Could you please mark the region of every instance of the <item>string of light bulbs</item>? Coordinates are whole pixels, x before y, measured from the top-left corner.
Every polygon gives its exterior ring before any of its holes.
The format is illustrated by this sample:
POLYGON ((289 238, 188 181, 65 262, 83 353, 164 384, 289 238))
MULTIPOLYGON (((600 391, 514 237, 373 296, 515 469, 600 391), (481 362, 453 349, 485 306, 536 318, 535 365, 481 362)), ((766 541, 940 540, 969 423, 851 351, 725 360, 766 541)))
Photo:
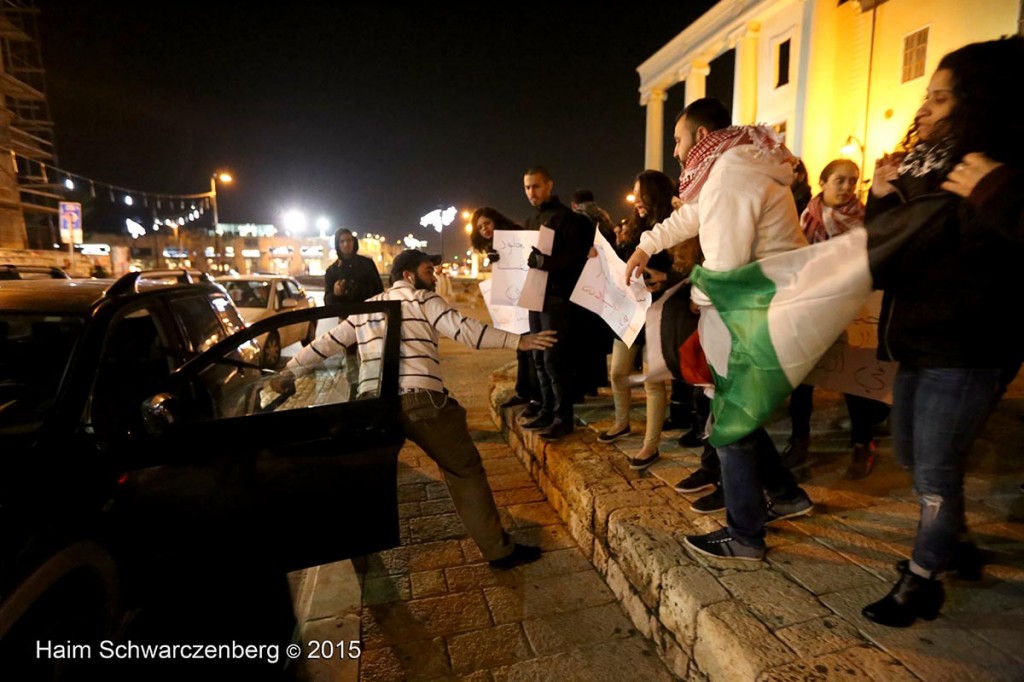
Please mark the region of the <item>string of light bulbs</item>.
MULTIPOLYGON (((0 146, 0 150, 10 153, 16 171, 20 176, 19 157, 27 164, 37 164, 44 183, 49 186, 62 185, 69 191, 80 191, 80 186, 87 187, 91 198, 98 198, 105 193, 113 204, 119 201, 128 206, 134 206, 137 198, 141 199, 143 207, 164 211, 166 206, 167 213, 181 213, 173 222, 180 225, 196 220, 211 208, 211 191, 188 194, 178 194, 151 192, 117 185, 91 178, 75 172, 28 157, 9 147, 0 146), (51 183, 51 177, 58 181, 51 183)), ((164 223, 169 224, 165 218, 164 223)))

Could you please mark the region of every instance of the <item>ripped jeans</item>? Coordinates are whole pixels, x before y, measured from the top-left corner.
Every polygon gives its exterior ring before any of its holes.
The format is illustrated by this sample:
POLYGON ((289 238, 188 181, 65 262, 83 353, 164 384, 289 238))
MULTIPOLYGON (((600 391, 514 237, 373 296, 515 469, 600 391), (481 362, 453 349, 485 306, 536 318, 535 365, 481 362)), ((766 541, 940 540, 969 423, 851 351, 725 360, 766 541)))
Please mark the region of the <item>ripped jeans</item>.
POLYGON ((899 463, 912 472, 914 490, 920 501, 920 517, 912 555, 913 562, 932 573, 948 569, 957 540, 966 530, 963 489, 967 455, 1001 394, 1000 368, 936 368, 914 367, 902 362, 895 378, 891 419, 895 455, 899 463))

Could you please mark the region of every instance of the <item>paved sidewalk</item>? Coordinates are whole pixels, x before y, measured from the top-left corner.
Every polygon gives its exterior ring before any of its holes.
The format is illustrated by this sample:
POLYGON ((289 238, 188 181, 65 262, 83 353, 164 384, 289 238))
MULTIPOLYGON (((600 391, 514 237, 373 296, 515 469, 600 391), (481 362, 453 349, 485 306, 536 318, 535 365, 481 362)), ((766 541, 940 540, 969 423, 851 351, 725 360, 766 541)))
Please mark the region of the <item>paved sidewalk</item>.
POLYGON ((516 540, 542 546, 546 553, 535 563, 505 571, 493 569, 484 561, 456 515, 437 466, 411 442, 400 453, 398 482, 402 546, 359 560, 318 567, 295 577, 296 606, 304 631, 303 640, 360 641, 362 655, 357 661, 306 661, 296 677, 317 682, 389 682, 457 679, 484 682, 547 680, 591 682, 670 681, 674 678, 652 644, 635 629, 616 597, 579 549, 569 532, 502 437, 491 416, 488 402, 490 373, 515 357, 509 351, 475 351, 442 339, 443 368, 447 386, 467 410, 471 433, 481 453, 504 523, 516 540))
MULTIPOLYGON (((569 527, 583 552, 600 571, 641 632, 654 640, 660 653, 680 678, 720 680, 1024 680, 1024 497, 1017 488, 1024 480, 1024 381, 1018 379, 976 445, 966 483, 968 522, 992 561, 981 583, 947 581, 947 601, 940 618, 905 629, 884 628, 861 617, 860 608, 885 595, 896 578, 894 563, 910 554, 918 513, 908 474, 894 463, 888 439, 882 439, 877 469, 864 481, 846 481, 841 477, 849 459, 848 434, 834 425, 847 414, 838 394, 816 390, 812 432, 812 468, 802 484, 816 503, 814 514, 769 527, 767 561, 737 565, 692 554, 682 546, 683 535, 708 532, 724 525, 724 512, 704 516, 689 510, 689 503, 701 495, 679 495, 671 486, 699 466, 699 450, 679 447, 679 430, 662 435, 662 459, 643 474, 630 471, 624 459, 642 446, 643 390, 634 391, 634 436, 610 446, 596 443, 596 434, 612 424, 612 402, 606 391, 577 408, 577 415, 590 425, 560 443, 546 444, 518 428, 513 410, 493 411, 509 440, 569 527)), ((492 406, 511 394, 514 364, 495 374, 492 406)), ((788 437, 789 419, 781 413, 768 426, 780 447, 788 437)))

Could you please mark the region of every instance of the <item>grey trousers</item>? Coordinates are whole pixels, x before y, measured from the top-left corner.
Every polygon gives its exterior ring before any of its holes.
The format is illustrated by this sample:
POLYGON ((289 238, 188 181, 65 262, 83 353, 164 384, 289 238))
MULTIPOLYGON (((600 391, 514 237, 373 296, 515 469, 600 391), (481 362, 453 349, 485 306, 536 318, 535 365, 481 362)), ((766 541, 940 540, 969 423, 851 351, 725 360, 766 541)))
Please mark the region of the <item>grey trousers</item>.
POLYGON ((427 453, 440 467, 456 511, 470 535, 487 561, 503 558, 513 552, 514 544, 502 527, 500 517, 479 454, 468 432, 465 409, 446 393, 426 391, 401 394, 402 420, 405 435, 427 453))

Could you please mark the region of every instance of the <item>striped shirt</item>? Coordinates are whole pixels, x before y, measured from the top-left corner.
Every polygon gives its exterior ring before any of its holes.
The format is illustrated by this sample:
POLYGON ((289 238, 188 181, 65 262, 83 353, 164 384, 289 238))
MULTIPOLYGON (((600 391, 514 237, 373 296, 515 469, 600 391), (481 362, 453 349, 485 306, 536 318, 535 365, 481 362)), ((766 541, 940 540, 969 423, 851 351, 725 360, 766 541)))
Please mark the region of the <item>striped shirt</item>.
MULTIPOLYGON (((439 333, 472 348, 498 348, 517 349, 520 335, 499 330, 472 318, 464 317, 441 296, 429 290, 417 289, 409 282, 399 281, 388 290, 370 298, 366 301, 401 301, 402 307, 399 382, 399 389, 423 389, 441 392, 444 388, 440 374, 439 333)), ((360 361, 359 394, 379 392, 381 365, 387 321, 386 313, 351 315, 301 350, 287 365, 287 369, 300 376, 330 357, 344 352, 353 345, 357 345, 360 361)))

